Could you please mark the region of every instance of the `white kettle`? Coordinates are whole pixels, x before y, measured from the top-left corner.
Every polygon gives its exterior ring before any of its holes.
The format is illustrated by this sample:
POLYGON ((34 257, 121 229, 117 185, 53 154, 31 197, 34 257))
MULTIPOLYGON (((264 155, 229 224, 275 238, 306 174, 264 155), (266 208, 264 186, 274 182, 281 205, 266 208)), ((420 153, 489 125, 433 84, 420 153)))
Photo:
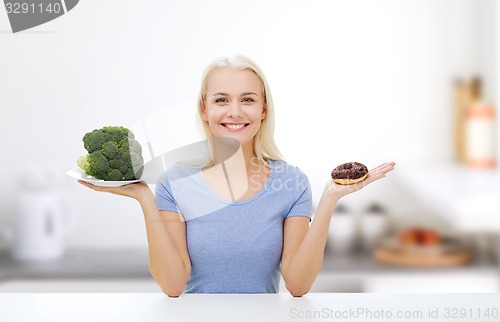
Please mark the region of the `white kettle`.
POLYGON ((36 186, 26 187, 18 192, 15 201, 16 210, 13 216, 10 229, 2 231, 4 237, 10 245, 11 254, 14 259, 21 261, 40 261, 54 259, 59 257, 63 254, 64 248, 64 242, 63 237, 73 225, 74 221, 74 215, 73 208, 67 195, 59 189, 36 186))
POLYGON ((52 259, 60 257, 63 253, 64 243, 63 237, 73 224, 73 218, 71 209, 68 199, 60 192, 48 190, 49 191, 40 191, 20 192, 17 198, 17 211, 13 219, 12 228, 10 234, 11 254, 16 260, 25 261, 36 261, 52 259))

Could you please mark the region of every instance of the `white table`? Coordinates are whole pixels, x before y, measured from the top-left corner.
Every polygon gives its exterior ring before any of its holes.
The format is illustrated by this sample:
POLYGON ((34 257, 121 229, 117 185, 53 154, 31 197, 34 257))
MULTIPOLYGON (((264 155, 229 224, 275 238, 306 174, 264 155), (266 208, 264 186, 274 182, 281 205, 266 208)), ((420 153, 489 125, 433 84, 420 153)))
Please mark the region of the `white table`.
POLYGON ((92 293, 38 294, 25 293, 23 294, 0 294, 0 321, 19 322, 70 321, 74 322, 107 321, 127 322, 132 321, 265 321, 372 321, 452 321, 456 322, 469 321, 500 321, 500 294, 357 294, 311 293, 299 298, 293 298, 288 293, 270 294, 185 294, 178 298, 170 298, 160 293, 149 294, 139 293, 92 293))

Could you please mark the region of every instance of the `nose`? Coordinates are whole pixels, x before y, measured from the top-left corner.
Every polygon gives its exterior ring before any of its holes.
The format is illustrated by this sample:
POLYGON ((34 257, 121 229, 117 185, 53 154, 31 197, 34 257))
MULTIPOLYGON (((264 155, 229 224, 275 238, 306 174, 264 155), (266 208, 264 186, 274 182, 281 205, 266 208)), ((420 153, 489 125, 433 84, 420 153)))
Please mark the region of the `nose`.
POLYGON ((230 104, 227 112, 227 116, 230 117, 241 117, 242 115, 242 110, 240 105, 239 102, 234 102, 230 104))

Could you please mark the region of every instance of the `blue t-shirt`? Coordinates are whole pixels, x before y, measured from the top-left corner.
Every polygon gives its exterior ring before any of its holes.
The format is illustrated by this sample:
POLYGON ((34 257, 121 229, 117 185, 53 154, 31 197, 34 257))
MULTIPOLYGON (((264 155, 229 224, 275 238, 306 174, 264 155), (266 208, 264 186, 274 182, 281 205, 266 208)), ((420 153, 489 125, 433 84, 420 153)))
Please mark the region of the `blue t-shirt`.
POLYGON ((155 195, 159 210, 166 210, 180 213, 185 219, 188 251, 192 269, 185 293, 279 293, 280 266, 283 243, 283 226, 285 218, 293 216, 306 216, 311 220, 312 202, 310 185, 307 176, 298 168, 281 161, 269 161, 271 168, 270 175, 264 188, 251 198, 242 201, 232 202, 216 195, 209 187, 200 169, 178 164, 168 170, 160 177, 156 186, 155 195))

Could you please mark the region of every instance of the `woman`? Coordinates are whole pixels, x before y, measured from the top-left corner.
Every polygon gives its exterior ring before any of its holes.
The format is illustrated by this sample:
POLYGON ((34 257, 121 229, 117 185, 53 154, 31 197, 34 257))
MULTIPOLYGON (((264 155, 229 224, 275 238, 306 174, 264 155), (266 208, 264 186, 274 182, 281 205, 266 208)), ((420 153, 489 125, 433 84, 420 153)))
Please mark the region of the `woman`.
POLYGON ((180 163, 164 173, 157 182, 155 196, 144 182, 115 188, 97 187, 84 182, 79 182, 97 191, 103 191, 134 198, 141 204, 145 219, 149 250, 150 272, 167 296, 177 297, 184 292, 189 293, 275 293, 279 291, 280 271, 291 296, 302 296, 308 292, 321 269, 330 220, 338 199, 383 177, 394 168, 394 163, 384 164, 370 171, 367 179, 357 184, 347 186, 337 185, 331 180, 326 186, 320 200, 314 220, 311 224, 311 190, 307 178, 303 172, 283 161, 273 139, 274 111, 270 90, 262 72, 251 60, 240 55, 216 60, 207 67, 203 77, 199 101, 199 115, 209 142, 218 142, 212 138, 224 138, 239 142, 238 152, 228 158, 221 157, 217 144, 211 145, 210 155, 199 168, 180 163))

